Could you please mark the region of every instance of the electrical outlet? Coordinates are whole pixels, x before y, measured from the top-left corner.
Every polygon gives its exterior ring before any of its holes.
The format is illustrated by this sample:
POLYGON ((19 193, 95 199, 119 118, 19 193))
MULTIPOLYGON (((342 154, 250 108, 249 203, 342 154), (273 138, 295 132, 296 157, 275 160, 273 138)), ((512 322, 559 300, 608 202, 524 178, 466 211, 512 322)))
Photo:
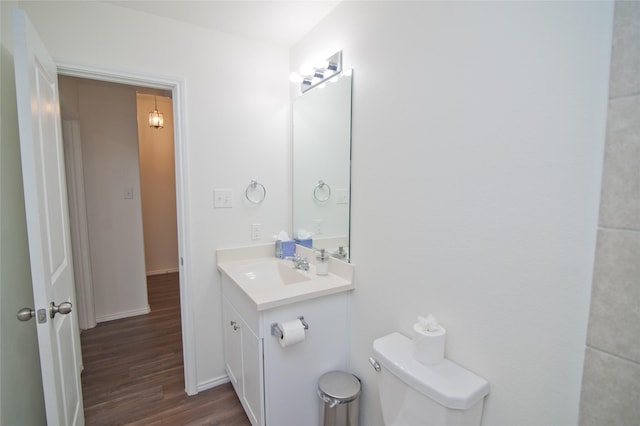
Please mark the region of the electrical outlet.
POLYGON ((322 235, 323 233, 323 219, 315 219, 315 234, 318 235, 322 235))
POLYGON ((261 238, 261 225, 259 224, 252 224, 251 227, 251 239, 254 240, 260 240, 261 238))
POLYGON ((214 208, 231 208, 233 199, 233 193, 231 189, 214 189, 214 208))

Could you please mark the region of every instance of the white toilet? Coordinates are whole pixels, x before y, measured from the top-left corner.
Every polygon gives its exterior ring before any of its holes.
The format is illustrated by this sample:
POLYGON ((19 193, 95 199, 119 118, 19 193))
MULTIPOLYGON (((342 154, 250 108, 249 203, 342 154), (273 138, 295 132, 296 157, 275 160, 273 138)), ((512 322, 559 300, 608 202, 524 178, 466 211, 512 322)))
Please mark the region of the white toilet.
POLYGON ((375 358, 369 359, 378 372, 378 384, 384 422, 386 426, 480 426, 484 400, 489 391, 489 383, 484 379, 445 358, 442 362, 432 365, 422 364, 413 357, 411 340, 400 333, 393 333, 374 341, 373 346, 375 358))

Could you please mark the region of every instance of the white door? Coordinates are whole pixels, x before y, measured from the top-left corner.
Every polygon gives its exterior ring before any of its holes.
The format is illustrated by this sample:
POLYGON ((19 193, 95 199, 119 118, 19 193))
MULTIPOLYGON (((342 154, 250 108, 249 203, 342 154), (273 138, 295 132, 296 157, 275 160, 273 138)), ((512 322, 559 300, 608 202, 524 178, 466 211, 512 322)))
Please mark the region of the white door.
POLYGON ((69 309, 75 302, 72 261, 59 106, 56 66, 23 11, 14 9, 13 19, 14 55, 16 87, 23 179, 30 259, 35 308, 33 314, 37 322, 37 330, 47 421, 49 426, 72 426, 84 424, 80 376, 81 370, 80 340, 76 313, 69 309))

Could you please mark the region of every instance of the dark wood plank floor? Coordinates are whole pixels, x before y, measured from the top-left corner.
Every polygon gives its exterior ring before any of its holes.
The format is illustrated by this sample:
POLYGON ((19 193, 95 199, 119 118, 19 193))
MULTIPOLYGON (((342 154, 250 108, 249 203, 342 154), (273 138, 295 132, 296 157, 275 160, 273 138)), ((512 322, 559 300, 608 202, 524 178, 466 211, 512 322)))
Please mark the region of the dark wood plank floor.
POLYGON ((190 397, 184 392, 183 366, 178 274, 168 274, 148 277, 148 289, 151 314, 101 323, 97 327, 81 332, 84 369, 82 379, 86 425, 186 425, 251 426, 230 384, 225 384, 190 397))

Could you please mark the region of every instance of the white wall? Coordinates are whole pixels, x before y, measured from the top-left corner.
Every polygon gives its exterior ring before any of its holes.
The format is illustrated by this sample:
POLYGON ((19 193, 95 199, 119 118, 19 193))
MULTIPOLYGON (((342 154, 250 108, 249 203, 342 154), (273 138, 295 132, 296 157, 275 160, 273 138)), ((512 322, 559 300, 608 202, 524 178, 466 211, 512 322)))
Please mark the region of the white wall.
POLYGON ((172 100, 165 96, 154 96, 149 94, 137 93, 138 141, 140 165, 140 178, 144 239, 146 274, 151 275, 178 271, 178 251, 176 198, 173 113, 172 100), (164 119, 164 128, 158 129, 149 127, 148 122, 149 112, 154 110, 156 104, 164 119))
POLYGON ((215 267, 215 250, 219 247, 241 246, 268 241, 279 229, 290 229, 290 171, 288 85, 288 53, 286 49, 251 41, 100 2, 25 2, 21 4, 56 60, 70 63, 142 74, 175 77, 183 80, 186 88, 184 100, 187 192, 189 258, 185 258, 185 272, 189 277, 189 294, 193 303, 196 347, 197 379, 200 388, 212 385, 224 377, 221 326, 220 276, 215 267), (244 191, 252 178, 258 178, 267 188, 268 198, 257 208, 242 199, 244 191), (213 188, 231 188, 235 194, 232 209, 213 209, 213 188), (251 223, 261 223, 263 230, 263 241, 251 241, 251 223), (162 46, 149 51, 149 37, 155 37, 154 46, 162 46))
POLYGON ((90 257, 96 321, 100 322, 147 313, 149 309, 147 298, 138 150, 135 88, 118 84, 81 80, 78 84, 78 104, 84 176, 84 186, 89 234, 90 257), (125 191, 132 189, 132 198, 126 198, 125 191))
POLYGON ((381 425, 375 372, 367 362, 374 339, 397 330, 407 335, 418 314, 433 313, 448 330, 447 357, 488 379, 492 387, 484 416, 484 425, 572 425, 578 422, 578 407, 595 239, 604 138, 613 4, 599 2, 343 2, 291 51, 291 71, 315 57, 324 58, 342 47, 345 67, 353 67, 352 258, 356 266, 356 288, 353 294, 352 369, 363 381, 362 425, 381 425))

